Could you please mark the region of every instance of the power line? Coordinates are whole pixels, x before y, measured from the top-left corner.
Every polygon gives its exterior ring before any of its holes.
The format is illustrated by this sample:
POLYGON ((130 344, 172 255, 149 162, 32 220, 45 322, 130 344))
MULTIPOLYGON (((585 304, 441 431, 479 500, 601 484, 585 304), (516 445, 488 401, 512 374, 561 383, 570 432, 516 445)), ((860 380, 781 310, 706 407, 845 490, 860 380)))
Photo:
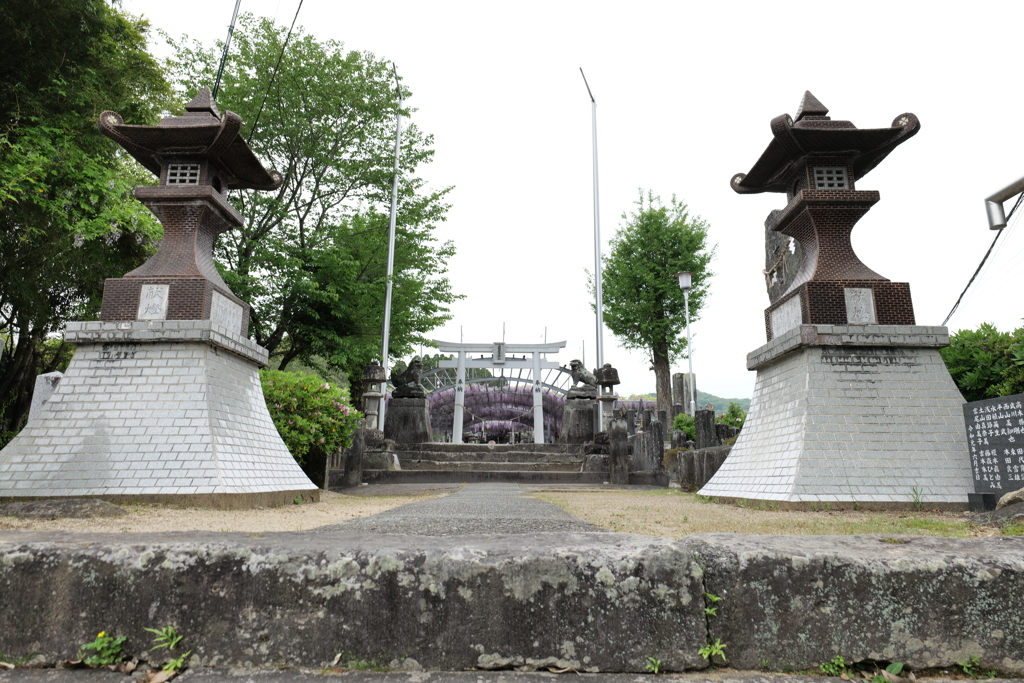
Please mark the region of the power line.
POLYGON ((295 24, 304 0, 300 0, 290 28, 281 49, 278 59, 264 95, 259 109, 250 132, 247 142, 250 143, 254 135, 267 98, 275 80, 283 58, 284 53, 293 31, 295 24))
MULTIPOLYGON (((946 324, 956 311, 968 290, 979 274, 993 250, 1002 233, 1005 228, 1000 228, 997 232, 989 248, 977 268, 941 325, 945 326, 946 324)), ((1007 221, 1012 217, 1024 199, 1024 192, 1018 198, 1010 212, 1007 216, 1007 221)))
POLYGON ((241 0, 236 0, 235 6, 229 27, 227 37, 216 77, 212 95, 213 99, 216 100, 223 72, 225 66, 236 21, 240 5, 241 0))

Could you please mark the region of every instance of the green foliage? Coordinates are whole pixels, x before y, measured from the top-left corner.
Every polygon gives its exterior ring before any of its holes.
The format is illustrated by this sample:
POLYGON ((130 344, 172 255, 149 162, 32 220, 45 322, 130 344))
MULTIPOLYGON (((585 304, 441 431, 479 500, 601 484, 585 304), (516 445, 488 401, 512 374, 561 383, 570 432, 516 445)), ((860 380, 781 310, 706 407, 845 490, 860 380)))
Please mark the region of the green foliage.
POLYGON ((941 354, 951 375, 967 402, 1024 393, 1024 327, 1019 327, 1011 333, 998 331, 992 324, 984 323, 976 330, 961 330, 950 337, 950 346, 941 350, 941 354))
POLYGON ((1024 536, 1024 523, 1018 522, 1017 523, 1013 523, 1003 527, 1002 532, 1003 536, 1024 536))
POLYGON ((972 678, 979 678, 983 677, 990 678, 994 678, 998 673, 995 669, 983 670, 980 664, 979 656, 973 655, 966 660, 956 663, 962 670, 964 676, 972 678))
POLYGON ((106 666, 117 663, 123 660, 122 647, 127 637, 115 637, 108 635, 105 631, 101 631, 93 642, 83 645, 79 654, 79 658, 90 667, 106 666), (94 651, 93 655, 85 656, 85 651, 94 651))
MULTIPOLYGON (((219 95, 219 107, 239 113, 245 124, 242 132, 263 162, 282 171, 285 181, 277 193, 242 193, 230 199, 246 220, 244 227, 221 236, 215 247, 215 259, 227 284, 253 306, 250 333, 284 369, 296 358, 311 368, 344 372, 358 378, 366 362, 379 357, 385 292, 388 229, 397 100, 391 64, 368 53, 348 52, 336 40, 319 41, 297 28, 283 54, 273 91, 263 107, 263 96, 281 52, 287 28, 246 13, 239 18, 219 95)), ((391 357, 407 355, 429 330, 450 319, 448 306, 455 298, 446 275, 446 263, 456 250, 451 242, 438 243, 433 232, 448 212, 447 189, 431 191, 415 172, 433 157, 432 138, 407 121, 413 110, 404 109, 390 350, 391 357)), ((212 83, 221 54, 221 45, 205 46, 184 40, 171 42, 177 54, 168 62, 183 100, 203 85, 212 83)), ((357 381, 351 387, 358 394, 362 389, 357 381)), ((402 85, 405 99, 412 94, 402 85)))
POLYGON ((185 659, 191 654, 191 650, 184 653, 177 658, 169 659, 163 666, 161 670, 167 672, 179 672, 185 668, 185 659))
POLYGON ((673 197, 666 207, 656 195, 641 192, 633 214, 623 214, 623 223, 611 241, 608 254, 603 257, 603 292, 604 322, 626 348, 643 350, 649 353, 655 373, 659 410, 671 410, 670 364, 686 349, 685 325, 686 321, 684 294, 678 285, 677 273, 683 271, 693 272, 693 285, 689 294, 689 310, 691 322, 699 319, 707 294, 712 273, 709 266, 716 249, 708 244, 708 225, 704 220, 691 214, 686 204, 673 197))
POLYGON ((730 402, 727 409, 724 414, 720 415, 716 418, 716 422, 722 423, 732 427, 737 427, 742 428, 748 413, 737 402, 730 402))
POLYGON ((146 631, 156 634, 157 637, 153 639, 154 649, 158 649, 166 647, 169 651, 173 651, 182 639, 183 636, 179 635, 171 624, 161 629, 145 628, 146 631))
POLYGON ((267 406, 275 425, 292 455, 300 464, 305 462, 306 456, 314 447, 324 453, 333 453, 350 445, 352 435, 359 425, 363 415, 351 407, 347 391, 330 385, 314 375, 267 370, 263 370, 260 374, 267 406))
MULTIPOLYGON (((156 635, 152 642, 154 644, 153 649, 167 648, 169 652, 175 650, 177 646, 183 638, 171 624, 160 629, 148 628, 144 629, 156 635)), ((161 670, 167 672, 180 672, 185 666, 184 661, 191 653, 191 649, 183 654, 176 658, 170 658, 163 666, 161 670)))
POLYGON ((647 657, 648 662, 645 666, 645 670, 651 673, 656 674, 660 673, 661 660, 657 659, 653 657, 647 657))
POLYGON ((694 441, 696 440, 696 434, 694 418, 687 413, 683 412, 676 415, 673 421, 673 429, 685 432, 687 440, 694 441))
POLYGON ((150 212, 133 198, 133 186, 154 182, 151 175, 96 130, 96 119, 106 108, 119 112, 129 124, 154 124, 169 102, 170 89, 157 63, 146 51, 147 22, 129 17, 103 0, 27 0, 0 4, 0 114, 3 122, 0 132, 0 336, 6 349, 0 355, 0 433, 17 431, 26 418, 36 375, 54 369, 44 347, 46 339, 71 319, 91 319, 98 312, 104 277, 118 277, 139 265, 160 235, 160 226, 150 212))
POLYGON ((710 661, 716 656, 720 657, 724 663, 727 659, 724 651, 726 647, 718 637, 712 642, 709 637, 709 643, 698 650, 698 654, 705 659, 710 661))
POLYGON ((922 498, 922 490, 917 486, 911 488, 911 496, 913 508, 918 511, 924 510, 926 506, 922 498))
POLYGON ((840 656, 835 656, 830 662, 826 662, 819 665, 819 669, 823 675, 834 677, 838 677, 844 674, 849 675, 852 670, 847 668, 844 657, 840 656))

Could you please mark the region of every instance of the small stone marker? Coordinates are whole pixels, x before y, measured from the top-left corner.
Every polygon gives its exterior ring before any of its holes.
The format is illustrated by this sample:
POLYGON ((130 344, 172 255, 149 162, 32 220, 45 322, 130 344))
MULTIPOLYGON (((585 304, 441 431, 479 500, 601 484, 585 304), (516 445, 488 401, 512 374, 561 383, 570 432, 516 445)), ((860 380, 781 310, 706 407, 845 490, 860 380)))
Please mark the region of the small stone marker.
POLYGON ((969 495, 972 510, 977 511, 995 510, 997 499, 1010 492, 1024 488, 1024 394, 1016 395, 966 403, 963 407, 975 492, 969 495))

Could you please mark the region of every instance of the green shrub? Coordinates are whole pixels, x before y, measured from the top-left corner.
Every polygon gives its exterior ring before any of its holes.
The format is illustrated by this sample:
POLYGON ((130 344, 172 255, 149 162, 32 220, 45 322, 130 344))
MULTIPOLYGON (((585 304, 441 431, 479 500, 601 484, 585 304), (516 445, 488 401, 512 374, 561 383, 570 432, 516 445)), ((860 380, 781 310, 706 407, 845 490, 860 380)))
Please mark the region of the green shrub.
POLYGON ((992 324, 984 323, 976 330, 961 330, 950 337, 950 346, 941 350, 942 357, 953 379, 967 402, 1024 393, 1024 327, 1018 328, 1011 333, 998 331, 992 324))
POLYGON ((351 406, 347 391, 330 385, 317 375, 264 370, 260 373, 267 406, 275 425, 289 450, 298 463, 302 464, 311 449, 316 448, 328 454, 350 446, 352 434, 359 426, 363 416, 351 406))
POLYGON ((673 425, 673 430, 677 430, 685 432, 687 440, 696 441, 696 434, 694 421, 693 417, 684 412, 685 413, 680 413, 674 418, 673 425))
POLYGON ((722 423, 732 427, 736 427, 743 428, 747 414, 739 404, 734 402, 730 402, 726 412, 716 418, 716 422, 722 423))

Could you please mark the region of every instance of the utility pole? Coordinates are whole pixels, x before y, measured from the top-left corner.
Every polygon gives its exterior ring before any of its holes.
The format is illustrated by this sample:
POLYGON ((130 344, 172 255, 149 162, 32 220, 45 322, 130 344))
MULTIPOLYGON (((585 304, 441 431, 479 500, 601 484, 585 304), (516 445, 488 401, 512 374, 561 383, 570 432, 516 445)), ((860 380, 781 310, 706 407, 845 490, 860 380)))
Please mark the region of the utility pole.
MULTIPOLYGON (((396 231, 397 201, 401 137, 401 109, 403 102, 403 98, 395 64, 393 62, 393 71, 396 83, 397 96, 395 146, 393 176, 393 184, 390 213, 387 270, 387 276, 381 363, 386 377, 389 369, 389 353, 390 319, 391 315, 396 231)), ((386 401, 382 398, 379 414, 379 426, 383 431, 386 412, 386 401)), ((387 380, 385 380, 384 393, 386 397, 387 380)))

